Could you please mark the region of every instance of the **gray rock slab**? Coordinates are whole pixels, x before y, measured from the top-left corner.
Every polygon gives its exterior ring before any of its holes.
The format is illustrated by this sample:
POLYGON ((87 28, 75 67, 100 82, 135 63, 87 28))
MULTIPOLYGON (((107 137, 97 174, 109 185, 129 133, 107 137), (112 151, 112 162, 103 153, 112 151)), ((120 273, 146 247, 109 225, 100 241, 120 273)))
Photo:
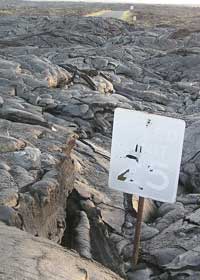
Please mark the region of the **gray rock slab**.
POLYGON ((0 250, 5 254, 1 254, 0 261, 1 265, 0 270, 1 275, 5 280, 12 279, 20 280, 23 279, 27 280, 30 279, 38 280, 42 278, 45 279, 53 279, 80 280, 90 278, 88 279, 117 280, 123 279, 114 273, 95 262, 84 259, 74 252, 66 250, 52 242, 45 239, 33 237, 33 236, 17 229, 14 227, 9 227, 0 222, 0 250), (7 269, 9 264, 9 270, 7 269))

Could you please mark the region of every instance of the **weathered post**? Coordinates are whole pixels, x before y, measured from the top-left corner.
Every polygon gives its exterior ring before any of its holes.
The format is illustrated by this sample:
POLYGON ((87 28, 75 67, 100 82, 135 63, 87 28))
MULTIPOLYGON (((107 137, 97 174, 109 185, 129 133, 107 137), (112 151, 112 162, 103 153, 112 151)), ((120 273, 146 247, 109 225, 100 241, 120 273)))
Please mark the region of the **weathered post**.
POLYGON ((143 197, 139 197, 138 207, 137 216, 137 221, 135 231, 134 244, 133 261, 134 266, 137 265, 139 256, 140 243, 141 231, 142 220, 144 205, 144 199, 143 197))

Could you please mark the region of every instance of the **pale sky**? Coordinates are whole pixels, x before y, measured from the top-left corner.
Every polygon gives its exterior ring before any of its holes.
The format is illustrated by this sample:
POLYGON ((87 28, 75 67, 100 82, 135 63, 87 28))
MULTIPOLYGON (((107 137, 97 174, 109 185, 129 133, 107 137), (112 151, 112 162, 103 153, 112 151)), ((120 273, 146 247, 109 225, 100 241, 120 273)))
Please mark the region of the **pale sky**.
POLYGON ((122 1, 118 0, 80 0, 82 1, 78 0, 34 0, 37 1, 53 1, 60 2, 58 1, 81 2, 103 2, 108 3, 110 2, 115 3, 113 2, 122 3, 130 3, 134 4, 138 3, 153 4, 174 4, 185 5, 189 5, 200 6, 200 0, 120 0, 122 1))

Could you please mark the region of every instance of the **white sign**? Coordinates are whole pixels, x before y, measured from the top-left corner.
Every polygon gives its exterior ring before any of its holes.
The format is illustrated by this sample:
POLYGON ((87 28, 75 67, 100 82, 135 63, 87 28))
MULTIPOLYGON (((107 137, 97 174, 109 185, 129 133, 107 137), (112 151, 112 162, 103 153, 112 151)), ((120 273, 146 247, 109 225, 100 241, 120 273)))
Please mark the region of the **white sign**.
POLYGON ((175 202, 178 184, 185 127, 185 122, 182 120, 136 111, 118 108, 115 111, 111 154, 111 158, 109 180, 109 186, 114 189, 124 192, 138 194, 139 196, 151 198, 155 200, 166 202, 175 202))

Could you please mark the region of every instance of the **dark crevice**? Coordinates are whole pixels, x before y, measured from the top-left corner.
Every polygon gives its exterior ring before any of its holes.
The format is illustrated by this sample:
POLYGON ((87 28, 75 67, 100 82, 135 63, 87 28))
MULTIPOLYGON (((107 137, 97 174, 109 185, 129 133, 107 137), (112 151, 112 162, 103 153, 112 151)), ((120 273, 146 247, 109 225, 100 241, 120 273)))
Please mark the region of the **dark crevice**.
POLYGON ((79 208, 78 204, 73 203, 73 190, 72 193, 68 196, 67 200, 66 217, 66 227, 61 243, 62 246, 71 249, 75 249, 75 234, 74 230, 78 224, 79 222, 78 214, 79 208))
POLYGON ((122 261, 117 252, 114 243, 109 239, 109 235, 113 232, 116 232, 112 228, 101 219, 101 214, 99 210, 95 207, 88 209, 84 211, 81 205, 81 200, 86 202, 89 200, 80 196, 80 194, 74 189, 67 199, 66 218, 66 229, 63 236, 61 244, 64 247, 75 250, 82 256, 87 258, 91 258, 109 268, 117 273, 122 276, 125 276, 122 267, 122 261), (89 221, 89 231, 88 226, 87 221, 89 221), (81 218, 84 216, 85 220, 81 218))

